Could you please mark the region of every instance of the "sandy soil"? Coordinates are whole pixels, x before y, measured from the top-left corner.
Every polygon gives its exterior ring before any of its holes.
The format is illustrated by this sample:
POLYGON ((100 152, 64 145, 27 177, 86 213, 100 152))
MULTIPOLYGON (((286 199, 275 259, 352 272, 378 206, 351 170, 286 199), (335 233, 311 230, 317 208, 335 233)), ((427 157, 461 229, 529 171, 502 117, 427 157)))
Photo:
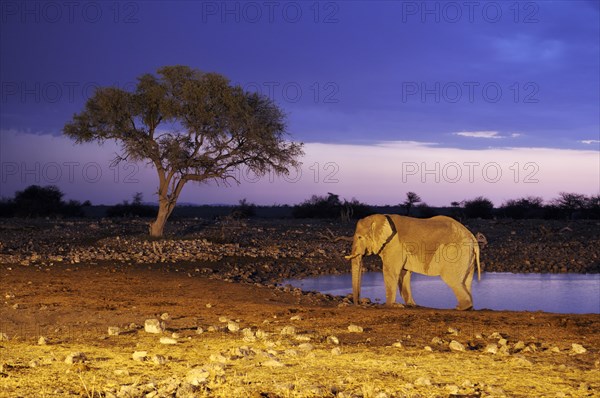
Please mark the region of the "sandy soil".
MULTIPOLYGON (((391 307, 375 305, 353 306, 346 299, 265 284, 222 280, 220 266, 229 272, 236 259, 232 258, 210 263, 138 264, 112 262, 36 264, 0 264, 0 333, 0 397, 72 396, 101 397, 223 396, 290 397, 484 397, 600 396, 600 314, 583 315, 490 311, 462 311, 391 307), (144 332, 144 321, 163 315, 166 330, 160 334, 144 332), (146 351, 143 362, 131 359, 135 351, 146 351), (109 335, 108 327, 119 327, 119 335, 109 335), (198 272, 210 266, 211 272, 198 272)), ((246 267, 254 260, 243 260, 246 267)))

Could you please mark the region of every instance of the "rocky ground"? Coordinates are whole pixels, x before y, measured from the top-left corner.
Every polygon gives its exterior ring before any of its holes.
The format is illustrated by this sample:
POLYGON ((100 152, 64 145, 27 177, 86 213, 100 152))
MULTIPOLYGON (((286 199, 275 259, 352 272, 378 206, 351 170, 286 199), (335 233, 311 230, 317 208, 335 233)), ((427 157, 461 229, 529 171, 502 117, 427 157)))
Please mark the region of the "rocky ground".
MULTIPOLYGON (((600 315, 583 315, 490 311, 463 312, 420 308, 390 308, 368 303, 353 307, 348 297, 334 297, 276 285, 284 278, 349 271, 341 256, 349 250, 349 242, 332 242, 322 234, 327 227, 336 235, 352 235, 353 225, 319 221, 278 220, 224 221, 183 220, 169 224, 167 238, 155 241, 145 238, 146 221, 33 221, 11 220, 0 225, 0 370, 0 396, 171 397, 215 396, 230 397, 461 397, 600 396, 600 315)), ((485 271, 551 272, 599 272, 600 229, 597 221, 558 222, 477 220, 465 223, 475 232, 484 232, 490 244, 482 251, 482 264, 485 271)), ((374 259, 366 264, 376 270, 380 264, 374 259)))

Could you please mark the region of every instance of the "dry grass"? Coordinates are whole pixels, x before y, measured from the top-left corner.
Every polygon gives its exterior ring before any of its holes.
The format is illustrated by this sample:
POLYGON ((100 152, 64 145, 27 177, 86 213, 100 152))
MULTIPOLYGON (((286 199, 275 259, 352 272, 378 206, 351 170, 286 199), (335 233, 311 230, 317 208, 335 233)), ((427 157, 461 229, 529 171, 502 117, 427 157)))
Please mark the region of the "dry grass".
POLYGON ((171 381, 183 382, 191 368, 206 366, 216 359, 210 356, 220 354, 226 357, 224 375, 212 373, 206 382, 195 389, 192 396, 235 397, 261 396, 274 397, 436 397, 457 394, 464 396, 505 396, 516 397, 597 396, 600 392, 600 370, 597 365, 590 369, 566 366, 562 357, 569 357, 568 353, 532 353, 526 356, 499 357, 477 352, 447 352, 389 347, 345 346, 341 335, 341 355, 333 355, 331 351, 335 346, 327 342, 324 336, 311 335, 312 351, 303 351, 297 339, 273 333, 266 339, 249 342, 243 340, 241 333, 210 332, 199 335, 185 334, 177 345, 160 345, 158 336, 139 332, 99 339, 94 335, 77 341, 40 345, 33 341, 10 340, 1 343, 2 383, 1 397, 52 397, 65 396, 106 397, 133 386, 133 396, 144 396, 155 391, 159 397, 166 393, 164 388, 171 381), (138 362, 132 359, 133 351, 148 351, 148 356, 161 355, 169 359, 163 366, 150 361, 138 362), (67 364, 63 361, 68 354, 80 351, 87 355, 86 363, 67 364), (269 368, 263 364, 275 358, 285 366, 269 368))

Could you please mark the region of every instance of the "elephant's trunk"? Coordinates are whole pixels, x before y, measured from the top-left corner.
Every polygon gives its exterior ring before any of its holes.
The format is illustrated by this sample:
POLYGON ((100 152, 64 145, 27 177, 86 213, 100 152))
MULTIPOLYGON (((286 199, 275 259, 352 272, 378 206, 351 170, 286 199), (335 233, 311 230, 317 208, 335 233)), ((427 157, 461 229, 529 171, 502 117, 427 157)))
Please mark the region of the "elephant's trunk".
POLYGON ((359 304, 360 296, 361 285, 362 271, 362 257, 363 256, 359 255, 351 259, 352 269, 352 276, 353 296, 354 304, 359 304))

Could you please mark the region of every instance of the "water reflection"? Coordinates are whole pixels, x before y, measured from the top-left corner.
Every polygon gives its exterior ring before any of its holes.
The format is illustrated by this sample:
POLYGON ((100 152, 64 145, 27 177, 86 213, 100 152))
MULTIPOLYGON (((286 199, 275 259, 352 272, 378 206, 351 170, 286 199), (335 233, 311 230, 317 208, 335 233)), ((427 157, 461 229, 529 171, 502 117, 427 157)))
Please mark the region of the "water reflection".
MULTIPOLYGON (((523 274, 501 273, 483 273, 481 281, 477 282, 475 277, 472 290, 475 309, 513 310, 524 311, 540 311, 562 313, 600 313, 600 274, 523 274)), ((456 299, 451 289, 438 277, 430 277, 413 273, 412 282, 412 290, 414 299, 419 305, 434 308, 455 308, 456 299)), ((282 284, 290 284, 308 291, 318 291, 334 295, 346 295, 351 293, 351 274, 331 275, 299 280, 286 280, 282 284)), ((369 298, 374 301, 385 302, 385 296, 382 274, 379 272, 363 273, 361 296, 369 298)), ((397 301, 402 302, 399 293, 397 301)))

